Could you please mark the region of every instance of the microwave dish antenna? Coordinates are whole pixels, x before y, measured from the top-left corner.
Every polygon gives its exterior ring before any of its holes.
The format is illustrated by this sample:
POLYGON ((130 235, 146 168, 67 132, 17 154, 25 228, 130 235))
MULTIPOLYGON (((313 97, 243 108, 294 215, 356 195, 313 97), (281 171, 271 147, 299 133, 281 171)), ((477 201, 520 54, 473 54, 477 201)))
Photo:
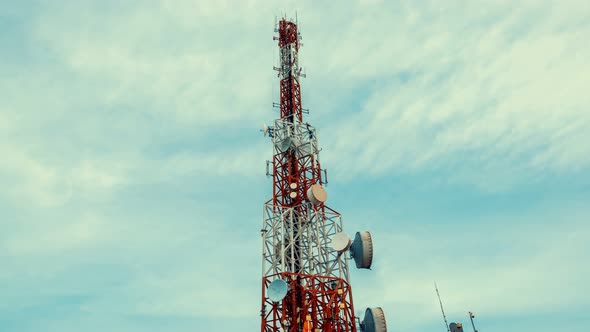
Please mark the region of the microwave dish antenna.
POLYGON ((270 283, 267 290, 269 299, 274 302, 278 302, 282 300, 286 295, 288 291, 288 286, 287 284, 284 280, 280 279, 276 279, 270 283))
POLYGON ((374 308, 366 308, 364 319, 361 323, 361 330, 364 332, 387 332, 387 326, 384 313, 381 307, 374 308))
POLYGON ((357 232, 353 243, 350 248, 351 254, 355 262, 357 268, 362 269, 370 269, 372 264, 373 258, 373 244, 371 234, 367 230, 362 232, 357 232))
POLYGON ((340 232, 335 234, 332 238, 331 247, 336 251, 339 253, 342 253, 349 249, 352 244, 352 242, 350 238, 347 234, 343 232, 340 232))

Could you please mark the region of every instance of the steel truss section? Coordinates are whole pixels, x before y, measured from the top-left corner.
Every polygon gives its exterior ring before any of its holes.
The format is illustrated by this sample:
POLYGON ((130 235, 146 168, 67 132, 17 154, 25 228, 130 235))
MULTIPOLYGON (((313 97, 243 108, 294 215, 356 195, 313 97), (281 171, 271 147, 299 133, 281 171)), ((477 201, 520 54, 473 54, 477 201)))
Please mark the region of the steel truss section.
POLYGON ((292 123, 289 121, 281 119, 277 119, 274 124, 272 137, 274 150, 273 165, 273 200, 274 204, 281 204, 289 206, 300 205, 305 199, 305 190, 315 183, 323 183, 322 171, 319 159, 319 151, 317 137, 315 128, 306 123, 292 123), (289 187, 291 183, 297 184, 296 197, 290 197, 290 193, 295 191, 289 187))
POLYGON ((263 278, 262 287, 263 308, 260 312, 264 323, 261 328, 261 332, 270 332, 283 331, 288 332, 311 331, 334 332, 357 332, 357 325, 355 320, 351 289, 349 283, 340 278, 325 276, 289 273, 280 273, 263 278), (283 300, 275 303, 267 299, 265 291, 270 283, 276 278, 280 278, 286 281, 289 287, 289 291, 283 300))
POLYGON ((298 63, 298 53, 300 36, 298 32, 296 24, 282 19, 279 23, 279 36, 280 60, 279 77, 281 78, 280 85, 280 96, 281 100, 280 107, 281 118, 288 119, 293 122, 297 121, 302 122, 301 92, 298 77, 302 75, 298 63))
POLYGON ((342 231, 342 222, 340 214, 328 208, 326 211, 309 208, 301 209, 297 207, 284 207, 266 203, 263 210, 264 220, 262 232, 263 242, 263 275, 267 276, 285 272, 296 272, 305 271, 305 273, 339 278, 349 282, 348 263, 346 255, 339 253, 330 247, 332 235, 342 231))
POLYGON ((312 154, 318 156, 319 152, 316 129, 308 123, 295 123, 282 119, 276 119, 274 123, 272 140, 274 145, 275 153, 279 153, 283 152, 284 148, 283 144, 289 140, 293 149, 297 152, 296 156, 300 158, 306 155, 312 154))

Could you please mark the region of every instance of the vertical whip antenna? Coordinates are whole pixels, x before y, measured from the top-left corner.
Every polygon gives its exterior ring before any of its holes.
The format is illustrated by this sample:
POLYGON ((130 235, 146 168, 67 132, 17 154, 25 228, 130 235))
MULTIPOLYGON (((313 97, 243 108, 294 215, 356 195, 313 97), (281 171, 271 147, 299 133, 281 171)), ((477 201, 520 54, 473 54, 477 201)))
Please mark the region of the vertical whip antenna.
POLYGON ((478 331, 475 326, 474 323, 473 318, 475 317, 473 313, 471 311, 467 312, 469 313, 469 315, 473 329, 474 332, 478 332, 478 331))
POLYGON ((440 296, 437 286, 436 282, 434 283, 435 287, 435 288, 439 302, 445 325, 446 328, 448 332, 450 332, 449 326, 447 321, 443 306, 440 296))

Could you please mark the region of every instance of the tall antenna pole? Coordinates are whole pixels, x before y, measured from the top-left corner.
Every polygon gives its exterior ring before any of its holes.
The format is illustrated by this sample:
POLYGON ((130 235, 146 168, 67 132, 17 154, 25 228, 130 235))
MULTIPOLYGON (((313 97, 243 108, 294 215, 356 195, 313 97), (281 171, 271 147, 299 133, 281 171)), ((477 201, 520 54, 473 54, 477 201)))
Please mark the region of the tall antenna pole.
POLYGON ((435 287, 435 288, 439 302, 445 325, 446 328, 448 332, 450 332, 449 326, 445 315, 443 306, 439 293, 436 282, 434 283, 435 287))
POLYGON ((274 126, 263 126, 263 132, 271 138, 273 147, 273 160, 267 162, 267 175, 272 178, 272 197, 263 205, 262 260, 261 332, 357 332, 368 327, 366 331, 387 332, 384 311, 379 307, 367 308, 362 323, 355 317, 348 265, 349 254, 354 259, 357 268, 370 269, 373 258, 373 247, 370 232, 356 232, 354 241, 344 232, 341 214, 326 205, 327 194, 323 186, 327 183, 325 169, 321 169, 316 129, 304 120, 303 114, 309 113, 302 106, 300 78, 305 76, 299 66, 298 57, 301 37, 296 21, 281 17, 275 30, 279 35, 272 38, 278 41, 280 64, 272 69, 277 70, 280 81, 280 102, 272 105, 279 108, 279 118, 274 120, 274 126))
POLYGON ((334 235, 343 231, 341 215, 324 204, 328 195, 323 186, 325 172, 319 161, 319 147, 315 128, 304 121, 300 84, 301 70, 298 59, 301 38, 297 22, 281 17, 275 30, 279 34, 273 38, 278 41, 280 65, 272 68, 278 72, 280 88, 279 116, 271 127, 265 127, 273 144, 273 160, 268 162, 272 167, 272 197, 264 204, 262 237, 263 241, 263 269, 261 319, 261 332, 275 332, 279 331, 298 332, 304 331, 357 332, 349 277, 347 257, 332 249, 330 244, 334 235))
POLYGON ((469 315, 473 329, 474 332, 478 332, 476 328, 475 327, 473 319, 474 317, 473 313, 470 310, 469 313, 468 311, 469 315))

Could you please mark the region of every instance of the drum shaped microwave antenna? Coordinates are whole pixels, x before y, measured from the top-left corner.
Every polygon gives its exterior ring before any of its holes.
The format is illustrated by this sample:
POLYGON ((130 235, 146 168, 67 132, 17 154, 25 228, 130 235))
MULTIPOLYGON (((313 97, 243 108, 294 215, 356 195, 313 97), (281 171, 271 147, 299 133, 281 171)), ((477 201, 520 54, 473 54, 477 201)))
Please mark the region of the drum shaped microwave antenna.
POLYGON ((324 203, 327 199, 327 193, 321 184, 316 183, 309 187, 306 194, 308 199, 312 204, 317 205, 321 203, 324 203))
POLYGON ((463 332, 463 328, 461 323, 450 323, 449 326, 450 331, 453 332, 463 332))
POLYGON ((366 308, 364 319, 361 323, 361 330, 364 332, 387 332, 387 329, 385 317, 383 310, 379 307, 374 308, 366 308))
POLYGON ((357 268, 361 269, 370 269, 372 264, 373 256, 373 244, 371 234, 367 230, 362 232, 358 232, 356 233, 354 241, 350 247, 351 255, 355 261, 357 268))
POLYGON ((268 297, 271 301, 276 302, 278 302, 282 300, 286 295, 288 291, 288 286, 286 282, 284 280, 280 279, 276 279, 270 283, 267 289, 268 297))

